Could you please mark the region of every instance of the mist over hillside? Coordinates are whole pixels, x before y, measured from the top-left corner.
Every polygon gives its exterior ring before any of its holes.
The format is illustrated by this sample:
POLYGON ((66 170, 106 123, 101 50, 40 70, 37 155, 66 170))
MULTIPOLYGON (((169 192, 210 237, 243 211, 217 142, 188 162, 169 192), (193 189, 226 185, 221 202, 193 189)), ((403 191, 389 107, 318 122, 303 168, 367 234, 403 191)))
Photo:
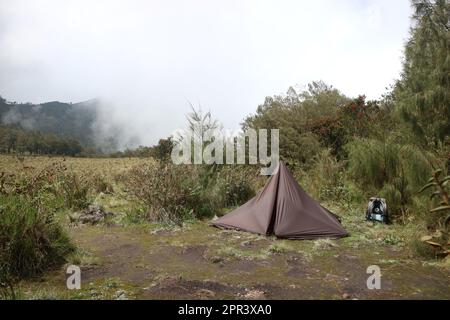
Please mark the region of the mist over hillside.
POLYGON ((116 119, 113 120, 108 114, 107 106, 98 99, 94 99, 82 102, 74 103, 67 103, 55 101, 38 104, 12 102, 0 97, 0 124, 16 126, 26 130, 35 130, 44 133, 49 133, 78 140, 85 147, 93 147, 105 152, 112 152, 138 146, 141 142, 138 136, 131 133, 116 119))

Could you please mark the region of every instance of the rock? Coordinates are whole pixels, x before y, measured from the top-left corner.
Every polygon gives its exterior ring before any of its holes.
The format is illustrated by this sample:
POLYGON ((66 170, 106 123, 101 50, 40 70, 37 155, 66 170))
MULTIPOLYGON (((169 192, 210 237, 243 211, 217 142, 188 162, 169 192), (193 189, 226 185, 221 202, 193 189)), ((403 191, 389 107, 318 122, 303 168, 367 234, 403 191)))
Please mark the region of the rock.
POLYGON ((199 289, 196 293, 197 296, 205 298, 214 298, 216 295, 214 291, 206 289, 199 289))
POLYGON ((115 294, 116 298, 116 300, 128 300, 128 298, 127 298, 125 290, 119 289, 121 290, 117 290, 115 294))
POLYGON ((328 250, 332 248, 338 247, 338 245, 334 240, 327 238, 323 238, 314 241, 314 250, 322 251, 323 250, 328 250))
POLYGON ((260 300, 265 299, 265 293, 264 291, 256 290, 251 290, 244 294, 243 297, 244 299, 255 300, 260 300))
POLYGON ((350 294, 346 293, 345 292, 342 296, 343 299, 350 299, 351 298, 350 294))
POLYGON ((70 220, 73 222, 78 222, 82 224, 91 224, 93 225, 105 220, 105 218, 115 215, 111 212, 107 212, 97 205, 91 204, 86 209, 79 212, 74 216, 70 216, 70 220))
POLYGON ((250 240, 246 240, 246 241, 241 242, 241 246, 247 247, 253 244, 252 243, 250 240))
POLYGON ((125 291, 123 290, 117 290, 116 293, 117 298, 118 297, 125 294, 125 291))
POLYGON ((340 277, 336 275, 330 274, 326 274, 325 278, 323 279, 326 281, 334 282, 338 282, 340 279, 340 277))
POLYGON ((215 264, 223 262, 223 258, 222 258, 218 256, 214 256, 210 258, 210 261, 215 264))

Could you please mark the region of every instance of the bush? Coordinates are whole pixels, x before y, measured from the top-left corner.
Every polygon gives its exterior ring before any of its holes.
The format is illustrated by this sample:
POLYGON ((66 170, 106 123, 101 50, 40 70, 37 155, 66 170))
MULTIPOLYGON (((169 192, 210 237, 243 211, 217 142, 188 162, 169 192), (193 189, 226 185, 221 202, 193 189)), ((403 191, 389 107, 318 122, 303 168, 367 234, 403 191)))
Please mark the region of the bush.
MULTIPOLYGON (((288 141, 289 145, 286 149, 284 156, 287 159, 289 159, 289 163, 295 162, 301 164, 303 167, 308 168, 313 164, 315 157, 320 155, 320 153, 324 150, 319 139, 319 136, 311 132, 306 132, 301 134, 294 139, 288 141)), ((294 129, 285 129, 289 131, 294 129)))
POLYGON ((431 167, 430 160, 434 160, 432 156, 412 145, 403 145, 394 140, 381 141, 373 139, 356 139, 345 146, 349 156, 349 173, 358 183, 362 190, 366 190, 368 196, 382 195, 387 199, 390 212, 394 217, 402 213, 402 216, 407 210, 407 205, 411 203, 413 195, 416 195, 420 188, 427 180, 431 172, 431 167))
POLYGON ((227 207, 240 206, 255 195, 254 182, 255 178, 258 174, 257 172, 258 168, 243 165, 241 166, 227 166, 222 168, 217 175, 216 181, 219 186, 218 192, 220 192, 223 198, 223 205, 227 207))
POLYGON ((337 201, 343 204, 349 204, 350 202, 362 200, 359 198, 360 192, 347 180, 344 168, 344 163, 337 161, 336 157, 332 155, 331 150, 324 150, 313 158, 311 169, 307 171, 302 171, 294 170, 294 175, 298 181, 301 181, 303 186, 308 189, 307 191, 317 198, 323 201, 337 201))
POLYGON ((121 175, 120 179, 125 185, 126 189, 134 195, 139 200, 148 207, 147 219, 154 221, 170 221, 178 223, 188 218, 202 218, 207 216, 211 216, 217 213, 223 202, 219 192, 214 190, 215 186, 211 177, 213 174, 211 166, 176 165, 168 163, 150 163, 143 165, 135 166, 127 172, 121 175))
POLYGON ((57 185, 56 194, 62 196, 64 199, 65 207, 73 209, 81 209, 86 207, 89 201, 88 200, 89 182, 83 177, 78 176, 74 173, 66 173, 61 175, 57 185))
POLYGON ((0 195, 0 268, 3 272, 3 277, 10 279, 34 276, 49 268, 58 266, 64 262, 67 255, 76 249, 72 244, 60 225, 54 221, 54 217, 52 212, 36 206, 34 202, 28 198, 21 195, 0 195))
POLYGON ((91 192, 98 193, 104 193, 109 194, 114 192, 114 188, 112 184, 103 176, 102 175, 97 173, 94 173, 90 176, 89 181, 89 188, 91 192))
POLYGON ((401 192, 393 185, 388 183, 383 186, 383 187, 380 192, 380 197, 385 198, 388 205, 388 208, 389 212, 395 212, 393 213, 401 212, 402 210, 402 196, 401 192))

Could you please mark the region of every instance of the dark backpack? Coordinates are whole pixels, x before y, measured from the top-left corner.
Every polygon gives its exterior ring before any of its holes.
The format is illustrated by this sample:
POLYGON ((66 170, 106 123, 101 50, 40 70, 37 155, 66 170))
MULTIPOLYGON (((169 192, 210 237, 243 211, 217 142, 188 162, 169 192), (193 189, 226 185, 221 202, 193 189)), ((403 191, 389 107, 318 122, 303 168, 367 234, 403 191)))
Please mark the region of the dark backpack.
POLYGON ((384 198, 379 198, 373 197, 369 199, 368 207, 366 213, 366 220, 371 221, 378 221, 384 223, 389 223, 389 216, 386 201, 384 198))

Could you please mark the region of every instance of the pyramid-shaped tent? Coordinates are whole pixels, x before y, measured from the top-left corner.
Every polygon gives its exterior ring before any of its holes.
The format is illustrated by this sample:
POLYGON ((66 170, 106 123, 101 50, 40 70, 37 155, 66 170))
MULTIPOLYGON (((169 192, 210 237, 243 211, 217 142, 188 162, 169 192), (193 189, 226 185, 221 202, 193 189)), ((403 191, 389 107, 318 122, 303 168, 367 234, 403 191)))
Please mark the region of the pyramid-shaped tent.
POLYGON ((229 213, 217 220, 212 222, 213 225, 218 227, 242 230, 265 235, 275 235, 280 238, 299 239, 312 239, 324 237, 328 237, 335 238, 347 236, 347 232, 342 226, 335 215, 323 207, 308 195, 299 185, 283 163, 280 162, 277 173, 268 180, 263 190, 256 196, 240 207, 229 213))

